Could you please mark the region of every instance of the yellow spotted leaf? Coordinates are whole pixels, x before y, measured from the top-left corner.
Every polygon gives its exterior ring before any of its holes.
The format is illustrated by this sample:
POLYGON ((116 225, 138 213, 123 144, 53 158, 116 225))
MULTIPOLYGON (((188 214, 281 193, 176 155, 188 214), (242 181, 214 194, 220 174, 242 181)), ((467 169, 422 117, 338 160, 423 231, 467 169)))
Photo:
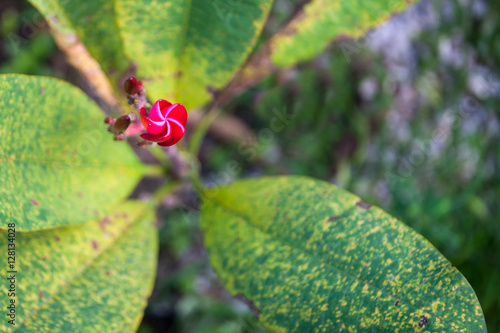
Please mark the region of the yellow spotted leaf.
POLYGON ((0 325, 0 332, 47 333, 94 332, 118 333, 135 332, 140 322, 153 286, 156 269, 158 244, 157 231, 153 225, 154 212, 144 204, 139 202, 127 202, 120 205, 102 219, 84 224, 31 232, 0 231, 0 248, 15 252, 10 256, 13 267, 8 267, 6 256, 2 279, 3 291, 0 296, 3 316, 0 325))
POLYGON ((144 80, 148 94, 155 99, 163 98, 182 103, 189 109, 199 106, 209 101, 211 97, 209 90, 222 88, 228 83, 253 49, 272 5, 272 0, 150 0, 146 1, 126 0, 116 0, 117 17, 127 55, 138 65, 138 76, 144 80))
MULTIPOLYGON (((279 66, 291 66, 300 61, 304 61, 312 58, 325 49, 327 45, 340 36, 349 36, 355 38, 361 37, 370 29, 386 20, 392 15, 404 9, 417 0, 313 0, 305 6, 302 13, 295 19, 280 33, 273 37, 271 44, 272 53, 271 57, 273 63, 279 66)), ((350 44, 343 46, 347 56, 356 51, 352 49, 360 46, 350 44)))
POLYGON ((205 193, 202 211, 202 226, 205 242, 213 268, 231 293, 242 295, 253 303, 263 325, 276 332, 487 332, 482 309, 473 290, 467 281, 427 240, 399 221, 376 207, 372 207, 360 201, 358 197, 328 183, 304 177, 275 177, 243 180, 228 186, 209 190, 205 193))
POLYGON ((144 173, 144 166, 126 142, 114 142, 103 121, 105 116, 96 105, 83 92, 67 83, 51 78, 16 75, 0 75, 0 183, 0 228, 5 229, 5 224, 15 222, 18 230, 34 230, 68 224, 83 223, 102 216, 118 202, 128 196, 144 173))

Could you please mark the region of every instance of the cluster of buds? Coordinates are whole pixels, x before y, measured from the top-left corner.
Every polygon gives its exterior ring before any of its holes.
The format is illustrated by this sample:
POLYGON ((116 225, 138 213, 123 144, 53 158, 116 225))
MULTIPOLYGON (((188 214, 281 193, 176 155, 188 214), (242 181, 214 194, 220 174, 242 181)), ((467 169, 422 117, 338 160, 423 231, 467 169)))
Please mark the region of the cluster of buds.
POLYGON ((131 77, 125 81, 124 87, 129 103, 140 113, 140 123, 134 113, 122 116, 117 119, 110 117, 105 118, 105 123, 109 125, 108 130, 113 133, 115 140, 124 140, 126 130, 128 135, 138 134, 145 131, 147 132, 140 135, 145 141, 139 143, 138 145, 143 147, 155 143, 161 146, 171 146, 175 144, 184 136, 187 119, 187 112, 184 106, 178 103, 174 104, 162 99, 157 100, 152 107, 147 101, 144 87, 142 82, 133 77, 131 77))

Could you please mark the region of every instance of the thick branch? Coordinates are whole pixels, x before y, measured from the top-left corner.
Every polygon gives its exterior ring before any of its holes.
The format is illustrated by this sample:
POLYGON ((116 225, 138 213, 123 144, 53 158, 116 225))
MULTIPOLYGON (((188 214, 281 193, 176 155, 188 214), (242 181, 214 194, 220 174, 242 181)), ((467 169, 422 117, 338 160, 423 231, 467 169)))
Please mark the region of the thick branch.
POLYGON ((91 56, 76 34, 61 32, 55 29, 51 28, 51 32, 59 48, 66 54, 68 62, 82 74, 89 83, 95 92, 110 109, 115 109, 120 106, 114 95, 113 89, 106 75, 105 75, 97 61, 91 56))
POLYGON ((221 91, 216 95, 212 105, 214 107, 220 107, 239 94, 259 81, 263 79, 278 69, 278 67, 273 64, 271 59, 273 47, 281 38, 294 34, 301 22, 306 17, 303 7, 281 30, 274 35, 250 57, 246 63, 231 82, 221 91))

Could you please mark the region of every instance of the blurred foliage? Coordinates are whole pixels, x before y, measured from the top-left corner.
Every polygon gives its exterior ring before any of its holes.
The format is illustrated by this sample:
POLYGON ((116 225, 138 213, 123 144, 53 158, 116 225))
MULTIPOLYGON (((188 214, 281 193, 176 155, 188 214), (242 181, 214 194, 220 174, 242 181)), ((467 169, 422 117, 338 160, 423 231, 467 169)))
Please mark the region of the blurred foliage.
POLYGON ((256 319, 243 302, 232 298, 229 294, 220 287, 216 277, 211 271, 203 247, 199 230, 199 218, 197 210, 187 208, 172 210, 165 213, 167 219, 160 228, 160 259, 156 287, 145 314, 145 319, 139 331, 144 333, 151 332, 194 332, 198 333, 253 332, 266 332, 259 324, 256 319))
POLYGON ((56 50, 56 46, 43 18, 35 9, 24 2, 8 2, 0 4, 0 73, 19 73, 35 75, 55 76, 51 61, 56 50))

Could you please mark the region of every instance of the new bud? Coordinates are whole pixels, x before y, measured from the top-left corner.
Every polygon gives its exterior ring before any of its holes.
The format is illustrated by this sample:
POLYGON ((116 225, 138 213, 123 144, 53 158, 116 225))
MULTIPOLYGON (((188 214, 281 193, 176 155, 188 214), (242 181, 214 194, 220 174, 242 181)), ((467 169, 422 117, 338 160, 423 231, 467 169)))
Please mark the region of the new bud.
POLYGON ((131 77, 125 81, 124 85, 124 89, 126 93, 130 95, 134 95, 142 92, 143 88, 143 86, 142 82, 138 80, 134 77, 131 77))
POLYGON ((126 131, 129 126, 131 122, 131 119, 129 115, 126 115, 119 117, 116 121, 114 125, 115 132, 118 133, 122 133, 126 131))

